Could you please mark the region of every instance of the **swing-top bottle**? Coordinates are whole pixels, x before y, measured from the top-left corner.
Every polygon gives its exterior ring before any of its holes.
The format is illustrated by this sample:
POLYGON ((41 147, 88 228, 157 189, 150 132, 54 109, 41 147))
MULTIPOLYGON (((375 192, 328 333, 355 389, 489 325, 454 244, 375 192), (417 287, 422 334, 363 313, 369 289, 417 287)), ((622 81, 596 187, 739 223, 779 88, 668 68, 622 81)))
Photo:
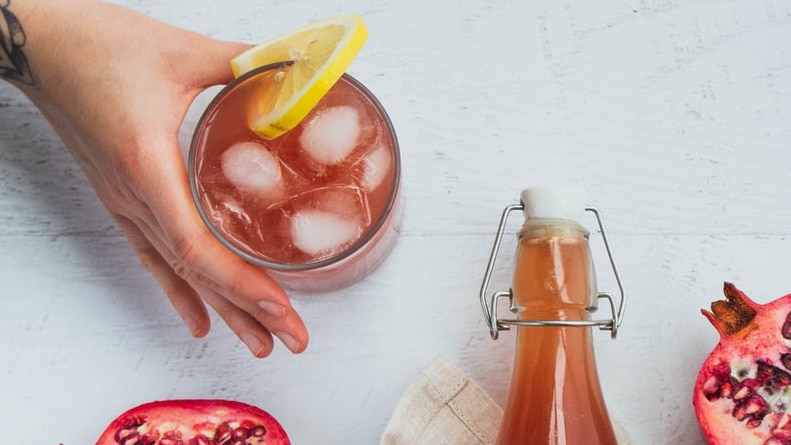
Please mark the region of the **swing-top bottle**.
MULTIPOLYGON (((516 347, 509 394, 498 438, 497 445, 617 445, 616 438, 601 389, 593 348, 592 330, 594 326, 615 331, 620 320, 609 295, 597 293, 595 275, 589 242, 589 232, 580 222, 585 211, 584 192, 571 188, 531 188, 522 192, 521 207, 526 219, 518 234, 511 291, 495 293, 490 307, 485 303, 484 296, 490 273, 488 269, 481 296, 493 336, 497 337, 496 331, 516 326, 516 347), (592 320, 591 316, 602 297, 608 298, 614 318, 605 320, 592 320), (517 316, 511 320, 499 320, 496 312, 497 300, 505 297, 510 299, 509 309, 517 316)), ((499 232, 493 257, 499 247, 499 232)))

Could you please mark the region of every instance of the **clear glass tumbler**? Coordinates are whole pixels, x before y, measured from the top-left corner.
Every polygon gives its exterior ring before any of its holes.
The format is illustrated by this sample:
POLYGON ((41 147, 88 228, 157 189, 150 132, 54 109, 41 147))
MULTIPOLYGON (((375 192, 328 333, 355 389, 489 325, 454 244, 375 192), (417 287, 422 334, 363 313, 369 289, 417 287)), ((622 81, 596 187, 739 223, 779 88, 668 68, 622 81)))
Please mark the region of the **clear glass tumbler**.
POLYGON ((282 86, 283 71, 290 68, 286 63, 259 67, 239 77, 223 88, 211 102, 198 122, 190 147, 188 165, 190 186, 197 209, 208 228, 225 246, 248 261, 264 268, 286 288, 309 291, 329 291, 343 288, 365 277, 382 263, 395 245, 399 235, 402 211, 400 198, 401 166, 399 146, 394 128, 383 106, 365 86, 348 74, 344 74, 297 127, 272 140, 263 139, 251 130, 251 121, 258 112, 258 104, 282 86))

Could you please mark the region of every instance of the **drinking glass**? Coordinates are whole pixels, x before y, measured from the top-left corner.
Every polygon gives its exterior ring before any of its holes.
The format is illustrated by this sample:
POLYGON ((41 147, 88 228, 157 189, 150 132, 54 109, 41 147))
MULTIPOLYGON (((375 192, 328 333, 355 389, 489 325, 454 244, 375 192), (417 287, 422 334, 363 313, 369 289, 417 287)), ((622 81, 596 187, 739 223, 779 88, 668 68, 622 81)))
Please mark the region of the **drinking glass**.
POLYGON ((392 123, 381 103, 363 84, 345 73, 296 127, 271 140, 259 137, 251 128, 262 101, 271 100, 283 86, 283 73, 291 67, 287 64, 273 64, 251 70, 225 86, 213 99, 199 120, 189 150, 188 166, 190 189, 199 214, 213 235, 229 249, 249 262, 264 268, 286 288, 309 291, 328 291, 343 288, 365 277, 379 266, 393 249, 400 231, 402 208, 400 196, 401 164, 398 141, 392 123))

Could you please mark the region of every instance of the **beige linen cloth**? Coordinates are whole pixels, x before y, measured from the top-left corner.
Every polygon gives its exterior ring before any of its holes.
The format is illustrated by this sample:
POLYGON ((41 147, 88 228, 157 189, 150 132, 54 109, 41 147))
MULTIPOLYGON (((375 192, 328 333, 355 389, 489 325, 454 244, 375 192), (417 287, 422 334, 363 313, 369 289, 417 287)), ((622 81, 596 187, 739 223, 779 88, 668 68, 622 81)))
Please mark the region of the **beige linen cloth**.
MULTIPOLYGON (((398 403, 381 439, 380 445, 491 445, 495 444, 503 412, 501 408, 474 382, 467 377, 446 358, 439 356, 432 361, 409 385, 406 391, 398 403)), ((631 445, 632 443, 623 427, 613 418, 614 427, 619 445, 631 445)))

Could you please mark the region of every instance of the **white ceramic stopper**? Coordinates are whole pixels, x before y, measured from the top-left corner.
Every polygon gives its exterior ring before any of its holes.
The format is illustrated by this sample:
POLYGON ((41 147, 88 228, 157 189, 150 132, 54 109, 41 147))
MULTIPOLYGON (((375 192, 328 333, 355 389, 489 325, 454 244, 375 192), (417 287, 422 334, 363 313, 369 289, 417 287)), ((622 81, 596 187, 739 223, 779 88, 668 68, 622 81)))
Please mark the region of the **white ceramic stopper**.
POLYGON ((577 222, 581 221, 586 207, 587 195, 583 189, 569 186, 542 186, 538 187, 532 187, 524 189, 521 194, 521 200, 524 205, 524 214, 525 218, 547 218, 572 220, 577 222))

